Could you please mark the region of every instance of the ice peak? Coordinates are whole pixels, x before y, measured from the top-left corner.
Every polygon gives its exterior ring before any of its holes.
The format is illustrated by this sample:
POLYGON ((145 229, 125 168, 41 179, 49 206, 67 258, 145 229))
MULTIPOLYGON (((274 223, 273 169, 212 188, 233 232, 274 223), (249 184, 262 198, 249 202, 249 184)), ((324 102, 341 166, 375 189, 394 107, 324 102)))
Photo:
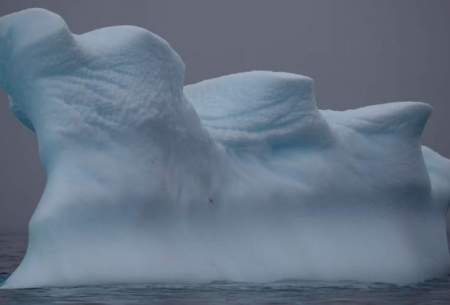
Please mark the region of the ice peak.
POLYGON ((321 142, 329 136, 329 131, 326 123, 321 117, 316 105, 313 89, 313 80, 305 76, 282 72, 260 71, 252 71, 224 76, 200 82, 196 84, 186 86, 184 92, 198 113, 203 123, 213 136, 219 141, 229 143, 246 143, 265 142, 269 144, 274 144, 287 141, 314 144, 321 142))
POLYGON ((349 110, 342 113, 344 115, 348 115, 346 124, 350 125, 357 130, 367 133, 388 133, 399 134, 404 136, 416 138, 420 137, 432 112, 432 107, 428 104, 420 102, 396 102, 369 106, 353 110, 349 110))

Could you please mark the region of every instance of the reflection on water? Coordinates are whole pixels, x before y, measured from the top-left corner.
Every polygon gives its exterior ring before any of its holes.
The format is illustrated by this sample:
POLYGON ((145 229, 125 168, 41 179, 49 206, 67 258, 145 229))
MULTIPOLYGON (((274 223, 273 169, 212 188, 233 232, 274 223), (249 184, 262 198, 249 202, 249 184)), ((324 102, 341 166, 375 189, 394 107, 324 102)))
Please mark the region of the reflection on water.
POLYGON ((159 284, 102 286, 63 288, 11 290, 0 290, 0 304, 194 304, 198 305, 203 304, 390 304, 394 305, 409 304, 450 304, 450 283, 449 279, 431 281, 417 286, 400 287, 389 285, 375 284, 345 283, 301 282, 291 281, 261 284, 214 282, 206 284, 159 284))
MULTIPOLYGON (((322 282, 284 281, 262 284, 222 282, 216 282, 201 284, 177 283, 166 284, 162 283, 80 287, 10 290, 0 290, 0 305, 29 304, 183 304, 330 304, 381 304, 388 305, 417 304, 450 304, 450 277, 407 286, 399 286, 375 283, 371 284, 354 282, 322 282)), ((25 248, 25 238, 18 236, 0 237, 0 281, 1 283, 19 262, 25 248)))

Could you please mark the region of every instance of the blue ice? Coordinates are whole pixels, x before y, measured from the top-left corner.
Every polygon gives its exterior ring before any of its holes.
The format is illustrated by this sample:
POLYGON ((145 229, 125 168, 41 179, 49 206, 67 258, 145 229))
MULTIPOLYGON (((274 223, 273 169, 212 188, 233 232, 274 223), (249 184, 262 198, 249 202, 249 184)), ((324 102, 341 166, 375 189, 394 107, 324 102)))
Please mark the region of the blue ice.
POLYGON ((447 248, 446 215, 450 199, 450 161, 421 144, 421 135, 431 111, 431 106, 418 102, 397 102, 344 111, 318 110, 314 95, 313 80, 304 76, 280 72, 254 71, 229 75, 184 86, 184 63, 166 41, 144 29, 132 26, 107 27, 79 35, 71 33, 61 17, 43 9, 29 9, 0 18, 0 85, 10 96, 11 109, 19 120, 37 135, 40 157, 47 173, 47 184, 29 225, 29 244, 24 260, 3 286, 12 288, 154 281, 199 281, 222 280, 263 282, 283 279, 376 281, 402 284, 425 280, 448 273, 450 260, 447 248))

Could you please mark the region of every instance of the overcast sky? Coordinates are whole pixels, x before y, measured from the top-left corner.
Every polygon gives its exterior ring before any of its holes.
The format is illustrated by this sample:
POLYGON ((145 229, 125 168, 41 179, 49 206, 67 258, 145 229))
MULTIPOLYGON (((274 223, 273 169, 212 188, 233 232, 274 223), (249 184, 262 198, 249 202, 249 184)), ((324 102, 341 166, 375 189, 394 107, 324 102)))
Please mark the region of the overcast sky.
MULTIPOLYGON (((424 143, 450 158, 450 143, 448 134, 450 127, 450 0, 351 0, 265 1, 261 0, 233 1, 196 0, 186 1, 146 1, 94 0, 74 1, 50 0, 44 1, 0 0, 0 16, 29 7, 43 7, 62 15, 74 33, 80 33, 108 25, 133 24, 146 28, 165 38, 177 50, 187 65, 187 84, 224 74, 257 69, 294 72, 314 77, 319 108, 340 110, 391 101, 414 100, 430 103, 435 109, 424 135, 424 143)), ((27 223, 44 187, 45 177, 39 162, 34 136, 20 125, 9 112, 7 98, 4 92, 0 92, 0 232, 25 231, 27 223)))

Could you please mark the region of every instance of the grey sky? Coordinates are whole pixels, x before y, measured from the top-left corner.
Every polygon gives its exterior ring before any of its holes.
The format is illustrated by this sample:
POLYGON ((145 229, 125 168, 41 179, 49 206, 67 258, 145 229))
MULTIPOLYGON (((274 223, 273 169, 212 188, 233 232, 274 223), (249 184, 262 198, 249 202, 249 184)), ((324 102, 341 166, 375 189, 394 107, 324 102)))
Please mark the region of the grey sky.
MULTIPOLYGON (((176 49, 186 63, 188 83, 225 74, 256 69, 294 72, 311 76, 316 80, 316 93, 320 109, 343 109, 360 107, 371 104, 402 100, 415 100, 429 102, 435 109, 425 133, 424 143, 450 158, 450 143, 447 132, 450 128, 450 39, 450 0, 346 0, 268 1, 259 0, 235 1, 194 0, 188 1, 146 1, 94 0, 74 1, 48 0, 44 1, 0 0, 0 16, 29 7, 43 7, 62 15, 74 33, 80 33, 108 25, 131 24, 142 26, 163 37, 176 49)), ((0 92, 0 233, 8 231, 25 231, 28 220, 39 199, 46 180, 38 160, 35 137, 17 122, 8 110, 6 94, 0 92)))

